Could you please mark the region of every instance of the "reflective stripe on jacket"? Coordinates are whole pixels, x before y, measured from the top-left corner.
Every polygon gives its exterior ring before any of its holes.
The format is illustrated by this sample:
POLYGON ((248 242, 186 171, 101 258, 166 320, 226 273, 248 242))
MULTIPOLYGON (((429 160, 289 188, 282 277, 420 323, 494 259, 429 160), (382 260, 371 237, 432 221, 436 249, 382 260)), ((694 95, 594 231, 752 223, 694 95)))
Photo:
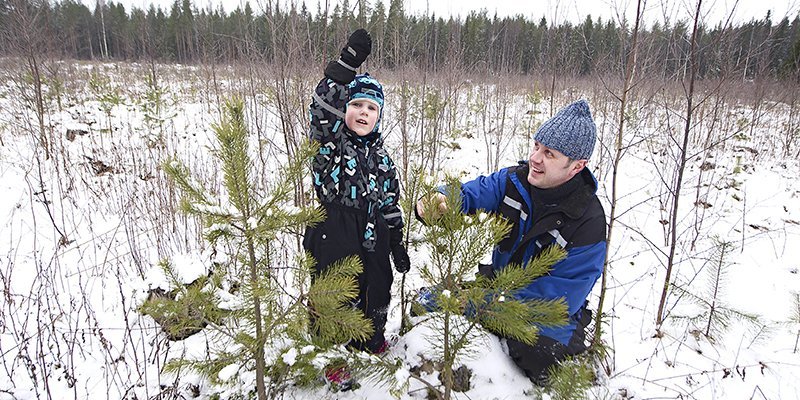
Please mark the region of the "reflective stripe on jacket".
POLYGON ((399 195, 399 183, 394 162, 382 146, 383 142, 380 133, 361 138, 346 127, 344 118, 348 96, 347 87, 326 78, 320 81, 316 88, 309 108, 310 118, 309 138, 319 143, 319 150, 312 160, 312 178, 317 196, 323 205, 331 204, 365 212, 368 216, 362 239, 364 247, 371 252, 375 246, 375 225, 379 215, 385 220, 391 230, 403 227, 402 215, 398 205, 399 195))
POLYGON ((549 274, 540 277, 515 294, 518 299, 564 299, 568 307, 569 319, 567 326, 541 328, 540 334, 554 339, 566 345, 573 333, 582 308, 596 281, 601 275, 606 253, 606 224, 604 211, 596 194, 597 182, 589 170, 585 168, 572 179, 580 179, 583 184, 558 203, 549 205, 546 211, 537 213, 538 220, 534 221, 534 202, 531 198, 531 185, 527 182, 528 164, 506 168, 487 176, 481 176, 461 186, 462 208, 465 213, 474 213, 479 210, 498 213, 512 223, 512 230, 509 236, 495 247, 492 257, 493 269, 500 270, 513 261, 524 265, 544 247, 550 244, 557 244, 567 251, 567 258, 553 265, 549 274))

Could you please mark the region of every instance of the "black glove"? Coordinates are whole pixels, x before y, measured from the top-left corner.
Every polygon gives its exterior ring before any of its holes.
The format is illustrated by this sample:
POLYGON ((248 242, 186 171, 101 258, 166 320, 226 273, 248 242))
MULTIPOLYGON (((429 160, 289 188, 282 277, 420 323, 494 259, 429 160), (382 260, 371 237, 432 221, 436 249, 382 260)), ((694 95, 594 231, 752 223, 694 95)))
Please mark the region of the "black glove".
POLYGON ((476 277, 479 276, 483 276, 488 279, 492 281, 495 277, 495 275, 493 267, 491 264, 485 264, 479 263, 478 272, 476 273, 476 277))
POLYGON ((410 269, 410 259, 405 247, 402 244, 392 248, 392 255, 395 269, 397 272, 404 273, 408 272, 410 269))
POLYGON ((404 273, 408 272, 410 269, 410 260, 402 239, 402 228, 390 229, 390 247, 395 269, 397 272, 404 273))
POLYGON ((340 54, 340 58, 342 61, 355 69, 361 66, 371 52, 372 43, 370 35, 366 30, 362 28, 353 32, 348 39, 347 45, 343 48, 340 54))
POLYGON ((368 32, 364 29, 358 29, 351 34, 346 45, 341 51, 339 60, 329 62, 325 70, 325 76, 341 84, 348 84, 355 78, 356 70, 366 59, 371 52, 372 41, 368 32))

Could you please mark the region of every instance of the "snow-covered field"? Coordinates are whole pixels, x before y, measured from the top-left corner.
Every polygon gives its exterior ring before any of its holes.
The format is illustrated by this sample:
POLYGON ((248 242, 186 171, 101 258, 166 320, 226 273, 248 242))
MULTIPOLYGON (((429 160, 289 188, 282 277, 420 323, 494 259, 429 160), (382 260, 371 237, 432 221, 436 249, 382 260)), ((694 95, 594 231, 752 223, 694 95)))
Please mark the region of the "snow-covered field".
MULTIPOLYGON (((168 357, 202 353, 214 337, 201 333, 181 343, 167 341, 153 320, 135 312, 150 288, 163 281, 156 263, 169 256, 189 281, 203 273, 213 255, 200 239, 200 222, 177 213, 178 194, 159 166, 172 155, 183 161, 209 188, 219 188, 222 174, 209 156, 215 145, 211 124, 219 118, 218 98, 242 92, 247 100, 253 151, 265 183, 286 152, 285 139, 303 135, 306 98, 291 99, 294 132, 285 136, 276 106, 276 80, 268 75, 255 82, 228 69, 158 66, 159 85, 146 86, 147 66, 124 64, 62 64, 61 96, 48 85, 45 91, 47 146, 42 146, 30 82, 8 63, 0 87, 0 249, 0 399, 67 398, 203 398, 249 388, 215 388, 190 373, 177 377, 158 374, 168 357), (257 96, 247 96, 253 82, 257 96)), ((618 174, 616 217, 610 248, 603 339, 611 350, 588 397, 603 399, 800 399, 800 357, 796 351, 800 325, 797 295, 800 289, 800 186, 797 182, 798 161, 784 154, 781 142, 791 118, 788 105, 765 100, 756 108, 719 95, 725 102, 707 102, 699 109, 681 192, 673 283, 679 290, 670 291, 666 305, 668 316, 658 331, 655 317, 664 281, 669 250, 668 221, 677 147, 666 132, 680 143, 683 111, 679 102, 662 99, 629 107, 624 152, 618 174), (751 319, 731 318, 726 329, 713 320, 710 339, 706 334, 708 308, 699 299, 751 319), (720 240, 732 245, 723 264, 724 282, 716 286, 712 275, 720 240)), ((517 161, 528 144, 529 124, 541 123, 549 111, 548 97, 534 103, 524 93, 466 82, 454 107, 458 118, 446 118, 424 130, 442 135, 434 168, 471 178, 517 161), (509 109, 497 106, 501 98, 509 109)), ((473 370, 470 390, 453 396, 465 399, 513 399, 537 397, 537 391, 507 358, 498 339, 488 336, 460 363, 473 370)), ((574 89, 556 94, 557 108, 581 96, 588 98, 603 133, 590 165, 601 183, 600 195, 609 214, 616 115, 612 101, 599 91, 574 89)), ((398 83, 388 80, 385 143, 398 164, 403 160, 398 83)), ((386 356, 399 358, 408 369, 423 355, 434 354, 423 326, 399 337, 386 356)), ((285 398, 391 398, 385 387, 363 381, 361 389, 344 393, 290 389, 285 398)), ((415 267, 425 263, 425 249, 411 248, 412 268, 405 287, 410 290, 422 284, 415 267)), ((391 308, 386 332, 396 337, 400 327, 399 293, 391 308)), ((401 398, 425 398, 426 391, 413 379, 401 398)), ((410 119, 409 141, 420 140, 417 119, 410 119)), ((310 93, 315 77, 295 84, 310 93)), ((409 164, 420 163, 419 152, 408 152, 409 164)), ((596 309, 600 283, 590 301, 596 309)))

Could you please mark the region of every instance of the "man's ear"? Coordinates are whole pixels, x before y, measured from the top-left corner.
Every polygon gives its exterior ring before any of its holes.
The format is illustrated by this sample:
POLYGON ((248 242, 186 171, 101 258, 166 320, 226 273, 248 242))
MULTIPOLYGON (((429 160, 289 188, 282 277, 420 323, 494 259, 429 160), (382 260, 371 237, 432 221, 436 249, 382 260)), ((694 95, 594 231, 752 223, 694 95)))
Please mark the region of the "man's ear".
POLYGON ((582 160, 578 160, 574 161, 570 172, 572 177, 573 176, 574 176, 581 172, 586 166, 588 162, 589 161, 584 159, 582 160))

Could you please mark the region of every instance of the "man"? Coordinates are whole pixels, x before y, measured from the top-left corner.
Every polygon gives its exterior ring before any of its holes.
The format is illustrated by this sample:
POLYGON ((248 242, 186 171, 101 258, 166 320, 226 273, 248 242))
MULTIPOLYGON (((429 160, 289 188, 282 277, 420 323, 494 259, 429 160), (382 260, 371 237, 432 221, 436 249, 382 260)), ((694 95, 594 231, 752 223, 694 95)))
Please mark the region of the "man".
MULTIPOLYGON (((514 295, 519 299, 564 299, 568 307, 568 325, 557 327, 541 327, 537 343, 531 346, 507 337, 509 354, 518 366, 537 384, 543 384, 549 367, 571 355, 585 351, 585 328, 592 315, 585 307, 586 300, 602 271, 606 253, 606 224, 604 211, 596 195, 597 181, 586 166, 593 151, 596 139, 596 129, 587 101, 579 100, 562 109, 552 118, 544 123, 535 134, 535 143, 527 163, 503 169, 488 176, 482 176, 461 185, 462 211, 470 214, 482 210, 499 213, 512 224, 512 231, 493 251, 491 268, 481 268, 481 273, 490 277, 510 263, 526 264, 544 248, 552 244, 560 246, 567 251, 567 258, 553 265, 550 273, 537 279, 514 295)), ((438 212, 446 210, 444 193, 436 193, 430 198, 417 202, 416 211, 419 218, 432 217, 438 212)))

